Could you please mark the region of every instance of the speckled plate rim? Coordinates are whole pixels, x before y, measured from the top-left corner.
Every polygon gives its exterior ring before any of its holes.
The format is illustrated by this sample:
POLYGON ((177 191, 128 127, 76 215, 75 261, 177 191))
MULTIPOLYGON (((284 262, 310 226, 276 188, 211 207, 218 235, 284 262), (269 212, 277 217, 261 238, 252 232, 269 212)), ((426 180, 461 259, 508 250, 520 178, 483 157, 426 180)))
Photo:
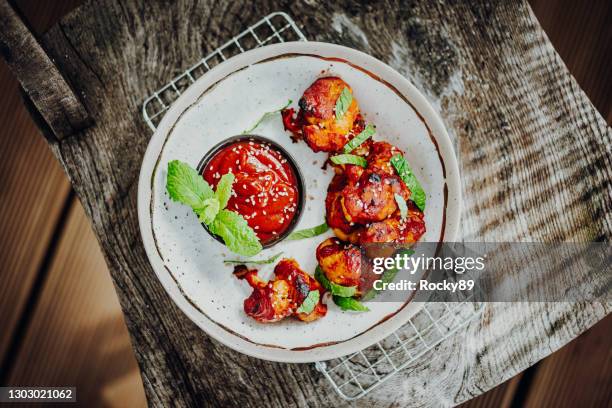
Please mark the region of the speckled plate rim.
POLYGON ((289 42, 263 47, 240 54, 215 67, 200 78, 179 97, 164 116, 151 139, 144 156, 139 178, 138 193, 138 216, 142 239, 149 260, 158 278, 173 301, 193 322, 214 339, 239 352, 265 360, 294 363, 302 363, 329 360, 359 351, 383 339, 408 322, 423 306, 418 303, 409 303, 398 312, 371 329, 351 339, 335 344, 302 350, 289 350, 257 344, 225 329, 204 315, 186 299, 177 283, 166 268, 156 249, 150 222, 151 180, 165 137, 185 110, 197 100, 203 91, 232 73, 256 63, 280 56, 295 54, 315 55, 319 57, 340 59, 377 76, 382 81, 399 92, 414 109, 428 128, 432 137, 437 145, 439 154, 446 169, 446 185, 448 193, 443 241, 453 241, 458 233, 461 204, 461 192, 458 165, 451 141, 440 118, 421 93, 404 77, 386 64, 362 52, 346 47, 333 44, 316 42, 289 42))

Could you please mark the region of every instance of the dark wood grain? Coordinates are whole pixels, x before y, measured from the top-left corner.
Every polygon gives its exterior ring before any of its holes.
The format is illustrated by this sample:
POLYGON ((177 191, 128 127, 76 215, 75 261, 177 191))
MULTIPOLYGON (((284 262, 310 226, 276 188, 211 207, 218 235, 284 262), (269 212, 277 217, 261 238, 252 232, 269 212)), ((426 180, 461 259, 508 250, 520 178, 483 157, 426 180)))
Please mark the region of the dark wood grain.
POLYGON ((83 129, 91 124, 90 118, 85 108, 33 35, 7 0, 0 0, 0 52, 41 116, 57 138, 62 139, 71 135, 83 129))
MULTIPOLYGON (((255 22, 262 14, 279 9, 290 10, 309 38, 351 45, 386 61, 413 81, 439 110, 457 146, 464 190, 463 237, 470 240, 533 240, 610 239, 611 227, 609 128, 574 81, 541 30, 527 4, 488 3, 476 6, 467 3, 387 2, 382 4, 342 2, 324 6, 316 3, 210 3, 115 2, 110 0, 84 5, 49 32, 42 42, 73 85, 88 98, 83 100, 97 125, 51 147, 66 169, 99 238, 123 308, 141 369, 150 405, 289 406, 325 406, 342 404, 311 365, 272 364, 239 355, 207 337, 181 314, 166 295, 150 267, 140 241, 136 212, 136 180, 149 133, 138 115, 145 96, 234 33, 234 29, 255 22)), ((375 406, 411 403, 416 406, 460 403, 491 388, 564 345, 608 313, 611 305, 569 304, 489 305, 482 318, 452 340, 439 347, 429 360, 419 362, 360 403, 375 406)))

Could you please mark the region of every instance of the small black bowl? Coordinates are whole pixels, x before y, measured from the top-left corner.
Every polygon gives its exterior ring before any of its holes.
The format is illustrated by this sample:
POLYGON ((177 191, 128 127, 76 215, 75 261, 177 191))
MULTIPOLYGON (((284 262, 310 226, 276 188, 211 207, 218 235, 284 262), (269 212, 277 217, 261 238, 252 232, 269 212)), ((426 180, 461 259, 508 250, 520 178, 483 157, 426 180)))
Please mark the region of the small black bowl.
MULTIPOLYGON (((288 228, 275 239, 264 244, 262 248, 268 248, 283 240, 291 233, 299 221, 302 214, 305 192, 304 179, 293 157, 279 144, 271 140, 261 136, 248 134, 235 136, 228 138, 216 145, 204 155, 197 167, 197 171, 201 174, 213 157, 221 150, 235 143, 245 141, 251 141, 270 146, 277 151, 286 159, 295 175, 297 182, 298 196, 296 212, 288 228)), ((204 227, 218 242, 225 243, 220 237, 214 234, 203 224, 204 227)))

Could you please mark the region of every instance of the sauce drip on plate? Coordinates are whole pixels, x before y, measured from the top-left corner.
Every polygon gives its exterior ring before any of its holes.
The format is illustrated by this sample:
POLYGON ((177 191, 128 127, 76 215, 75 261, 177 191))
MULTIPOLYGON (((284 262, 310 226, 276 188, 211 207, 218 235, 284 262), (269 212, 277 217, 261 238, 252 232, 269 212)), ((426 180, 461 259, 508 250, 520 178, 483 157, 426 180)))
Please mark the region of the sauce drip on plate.
POLYGON ((286 158, 271 145, 255 141, 238 141, 221 149, 208 161, 203 170, 203 178, 215 188, 222 175, 230 172, 235 175, 232 195, 228 203, 227 208, 242 215, 249 225, 253 228, 263 245, 276 240, 288 229, 297 213, 298 197, 297 177, 292 167, 286 158))

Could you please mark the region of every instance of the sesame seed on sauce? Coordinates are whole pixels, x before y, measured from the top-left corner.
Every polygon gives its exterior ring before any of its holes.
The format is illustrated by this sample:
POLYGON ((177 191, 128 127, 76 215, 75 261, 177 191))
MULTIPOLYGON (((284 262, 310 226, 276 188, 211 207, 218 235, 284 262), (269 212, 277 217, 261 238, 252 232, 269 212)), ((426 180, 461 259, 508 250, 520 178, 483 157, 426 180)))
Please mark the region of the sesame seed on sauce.
POLYGON ((215 189, 221 176, 234 171, 235 179, 227 206, 228 210, 239 213, 256 233, 262 244, 275 240, 286 231, 297 212, 298 198, 298 189, 297 176, 286 158, 272 145, 262 143, 256 140, 245 140, 236 142, 218 151, 206 165, 203 174, 205 180, 215 189), (270 229, 270 224, 276 227, 270 229))

